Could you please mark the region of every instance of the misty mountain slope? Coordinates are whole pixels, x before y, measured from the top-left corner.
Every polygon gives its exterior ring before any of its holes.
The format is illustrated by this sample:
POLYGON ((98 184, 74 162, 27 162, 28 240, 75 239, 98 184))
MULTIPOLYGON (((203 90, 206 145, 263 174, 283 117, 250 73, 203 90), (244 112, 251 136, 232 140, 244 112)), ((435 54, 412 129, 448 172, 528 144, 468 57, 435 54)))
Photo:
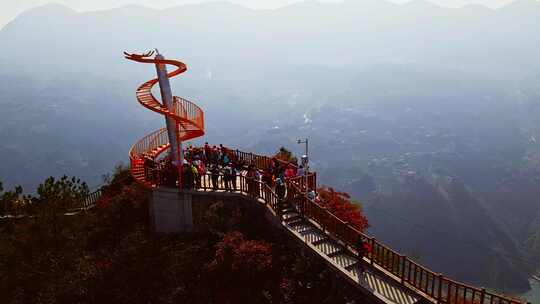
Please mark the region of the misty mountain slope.
POLYGON ((373 233, 413 256, 417 255, 421 262, 435 269, 445 269, 452 276, 476 285, 486 284, 508 290, 527 284, 519 273, 525 269, 516 268, 513 260, 507 260, 506 256, 520 256, 520 252, 511 239, 499 226, 496 219, 488 216, 486 212, 468 192, 460 182, 452 181, 434 186, 416 175, 405 178, 399 185, 399 190, 391 195, 381 194, 369 199, 373 204, 367 205, 365 209, 373 225, 373 233), (495 274, 505 268, 505 275, 501 277, 495 274), (471 268, 454 267, 461 264, 471 268), (477 255, 471 255, 471 252, 482 253, 477 255), (437 259, 443 255, 446 259, 437 259))
MULTIPOLYGON (((135 141, 137 136, 135 132, 141 132, 152 124, 146 115, 141 115, 143 111, 135 108, 125 112, 125 97, 109 90, 103 93, 98 86, 88 88, 64 78, 48 83, 40 83, 27 78, 14 80, 8 88, 18 90, 16 96, 0 89, 0 98, 3 102, 0 119, 5 122, 0 129, 0 135, 3 140, 0 151, 2 159, 7 160, 0 168, 0 175, 8 178, 8 182, 22 184, 28 187, 38 182, 40 177, 51 175, 56 176, 71 172, 88 177, 93 186, 99 181, 101 174, 110 171, 110 167, 125 158, 125 152, 130 146, 123 140, 119 141, 118 137, 135 141), (100 111, 106 104, 108 111, 100 111), (26 90, 30 86, 34 90, 26 90)), ((89 83, 97 81, 94 79, 86 78, 89 83)))
POLYGON ((387 64, 356 71, 356 75, 350 77, 349 86, 341 86, 335 96, 322 95, 317 98, 328 102, 307 112, 308 121, 301 120, 300 114, 296 123, 284 123, 279 130, 267 131, 265 139, 257 141, 256 147, 271 147, 273 143, 286 143, 294 148, 294 137, 309 137, 312 143, 311 156, 321 181, 347 191, 364 202, 375 235, 392 246, 409 254, 420 256, 422 261, 437 271, 448 272, 460 279, 479 285, 495 286, 507 291, 523 290, 527 285, 526 278, 534 269, 534 260, 527 248, 526 240, 532 235, 529 228, 539 207, 537 191, 539 184, 538 166, 533 160, 537 157, 538 145, 529 138, 537 132, 529 120, 536 116, 535 111, 523 112, 535 98, 533 86, 519 89, 527 93, 527 98, 517 98, 512 87, 498 80, 463 74, 451 69, 420 69, 416 66, 387 64), (439 237, 445 245, 438 245, 439 237), (465 267, 455 267, 456 263, 465 267))
POLYGON ((0 178, 9 186, 22 182, 29 190, 46 175, 79 175, 93 184, 118 161, 126 160, 129 147, 139 138, 163 125, 162 118, 136 104, 134 91, 138 85, 154 76, 154 67, 134 64, 122 59, 122 51, 143 51, 157 46, 166 56, 184 61, 189 71, 171 81, 174 94, 192 99, 205 110, 207 136, 203 139, 261 153, 272 153, 282 145, 302 154, 297 138, 310 137, 310 159, 322 183, 350 192, 365 203, 376 236, 396 248, 419 256, 429 267, 467 281, 511 291, 524 290, 534 266, 516 263, 516 259, 529 259, 536 246, 540 157, 539 130, 540 38, 536 33, 540 25, 540 3, 525 0, 497 10, 473 6, 452 10, 417 1, 404 6, 380 1, 346 1, 338 4, 305 2, 275 10, 258 11, 224 3, 182 6, 163 11, 132 6, 104 11, 79 13, 55 4, 28 11, 0 31, 0 108, 0 156, 10 161, 0 163, 0 178), (394 210, 403 220, 395 220, 379 213, 394 210))

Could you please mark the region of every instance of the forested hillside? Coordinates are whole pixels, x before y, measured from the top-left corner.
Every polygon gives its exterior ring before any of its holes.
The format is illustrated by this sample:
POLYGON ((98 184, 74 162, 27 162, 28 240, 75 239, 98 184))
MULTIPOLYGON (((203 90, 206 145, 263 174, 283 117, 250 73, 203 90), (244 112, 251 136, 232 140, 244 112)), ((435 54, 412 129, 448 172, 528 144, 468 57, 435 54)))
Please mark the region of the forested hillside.
MULTIPOLYGON (((325 264, 314 256, 303 251, 284 234, 275 231, 263 220, 251 217, 241 208, 217 202, 208 209, 204 218, 206 228, 196 234, 162 235, 153 234, 149 226, 147 192, 133 183, 127 170, 118 169, 105 186, 97 207, 87 212, 69 216, 53 213, 58 207, 58 202, 85 192, 83 184, 75 182, 69 186, 60 180, 45 182, 40 186, 40 194, 33 203, 39 206, 33 210, 34 218, 0 219, 0 302, 5 303, 177 303, 363 303, 363 296, 343 282, 334 289, 328 287, 332 275, 325 264)), ((1 195, 1 199, 14 199, 13 195, 1 195)))

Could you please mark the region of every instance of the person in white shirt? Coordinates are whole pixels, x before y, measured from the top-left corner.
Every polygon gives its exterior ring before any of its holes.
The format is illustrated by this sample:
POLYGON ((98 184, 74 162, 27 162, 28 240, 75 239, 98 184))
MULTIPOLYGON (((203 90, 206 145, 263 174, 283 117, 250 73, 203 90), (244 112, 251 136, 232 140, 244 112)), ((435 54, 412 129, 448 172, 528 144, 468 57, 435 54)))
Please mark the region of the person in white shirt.
POLYGON ((303 166, 301 165, 300 165, 297 171, 297 176, 304 176, 305 174, 305 170, 303 166))

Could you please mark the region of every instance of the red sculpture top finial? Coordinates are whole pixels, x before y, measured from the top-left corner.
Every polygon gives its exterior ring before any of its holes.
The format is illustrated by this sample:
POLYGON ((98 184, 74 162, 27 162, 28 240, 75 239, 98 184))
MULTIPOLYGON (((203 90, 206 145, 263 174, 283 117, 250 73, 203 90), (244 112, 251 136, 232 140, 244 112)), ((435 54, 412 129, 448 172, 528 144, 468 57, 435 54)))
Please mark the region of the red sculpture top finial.
MULTIPOLYGON (((152 50, 146 53, 140 54, 133 53, 123 52, 125 56, 126 59, 138 61, 139 60, 148 58, 152 56, 155 52, 156 51, 152 50)), ((159 52, 156 53, 159 54, 159 52)), ((156 50, 157 52, 157 49, 156 50)))

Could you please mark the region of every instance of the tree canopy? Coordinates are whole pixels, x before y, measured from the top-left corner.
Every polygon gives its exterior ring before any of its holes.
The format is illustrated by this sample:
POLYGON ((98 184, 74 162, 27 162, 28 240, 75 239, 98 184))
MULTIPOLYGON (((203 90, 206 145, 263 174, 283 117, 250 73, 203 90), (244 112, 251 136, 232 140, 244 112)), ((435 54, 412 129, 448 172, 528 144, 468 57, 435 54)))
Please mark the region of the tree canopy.
POLYGON ((282 146, 279 150, 274 156, 274 157, 285 162, 292 163, 296 164, 298 161, 297 157, 289 150, 282 146))
MULTIPOLYGON (((45 216, 0 220, 0 298, 2 303, 244 303, 351 303, 351 299, 362 298, 345 284, 338 284, 339 291, 333 292, 327 288, 332 275, 322 261, 302 251, 285 236, 272 231, 267 223, 247 214, 246 210, 218 202, 206 210, 208 220, 212 228, 194 234, 162 235, 152 233, 148 216, 148 192, 134 183, 126 169, 119 168, 107 181, 97 206, 86 213, 55 217, 45 216)), ((39 189, 36 204, 51 204, 60 208, 87 192, 87 188, 76 178, 46 179, 39 189)))
POLYGON ((340 219, 350 224, 360 231, 363 231, 369 227, 368 218, 362 213, 361 205, 357 202, 353 202, 349 194, 344 192, 339 192, 330 187, 323 186, 318 189, 318 193, 322 203, 329 211, 340 219))

